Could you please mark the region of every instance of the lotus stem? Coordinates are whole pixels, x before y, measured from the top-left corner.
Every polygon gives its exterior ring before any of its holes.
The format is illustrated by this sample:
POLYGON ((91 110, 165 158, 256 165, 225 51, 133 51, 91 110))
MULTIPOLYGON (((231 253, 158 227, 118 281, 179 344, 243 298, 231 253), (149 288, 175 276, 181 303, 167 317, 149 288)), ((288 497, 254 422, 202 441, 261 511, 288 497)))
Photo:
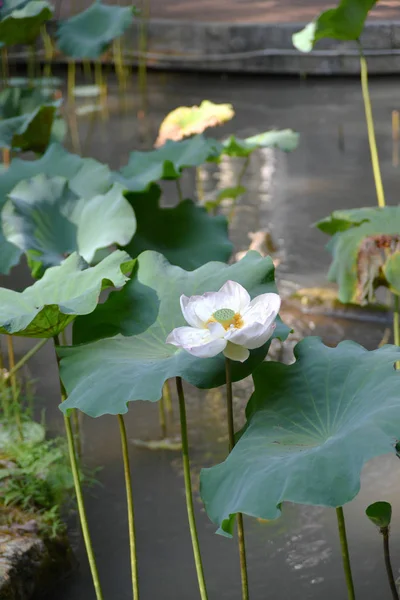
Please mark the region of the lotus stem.
POLYGON ((15 374, 15 357, 14 352, 13 339, 11 335, 7 335, 8 360, 9 366, 9 371, 11 375, 9 375, 11 389, 13 410, 15 418, 15 422, 20 440, 23 441, 24 437, 23 432, 20 413, 19 397, 17 381, 15 374))
POLYGON ((113 43, 113 54, 115 66, 115 70, 117 75, 119 90, 119 99, 121 112, 126 112, 127 108, 126 97, 127 86, 126 75, 123 60, 122 45, 121 38, 116 38, 113 43))
POLYGON ((28 70, 28 77, 31 88, 32 87, 34 86, 35 72, 36 60, 35 51, 35 47, 34 43, 29 45, 28 64, 27 66, 28 70))
POLYGON ((75 89, 76 75, 76 65, 73 59, 68 61, 67 86, 68 102, 70 105, 70 107, 74 105, 75 101, 74 91, 75 89))
MULTIPOLYGON (((238 512, 237 517, 239 554, 240 560, 240 567, 242 587, 242 600, 249 600, 249 592, 247 566, 243 518, 242 514, 238 512)), ((227 418, 229 443, 229 452, 231 452, 235 445, 234 419, 233 410, 233 396, 231 372, 231 361, 227 358, 225 359, 226 381, 227 418)))
POLYGON ((46 26, 42 26, 41 31, 41 35, 44 47, 46 63, 44 67, 43 73, 44 77, 51 77, 52 71, 52 67, 51 62, 53 58, 54 53, 53 44, 51 38, 47 32, 46 26))
POLYGON ((6 148, 3 148, 2 151, 2 158, 4 166, 6 169, 10 166, 10 162, 11 156, 10 149, 6 148))
POLYGON ((392 140, 393 144, 392 153, 392 163, 395 168, 399 165, 399 149, 400 117, 400 113, 396 110, 392 110, 392 140))
POLYGON ((138 67, 139 89, 141 100, 141 109, 145 115, 147 112, 147 61, 146 57, 147 47, 147 40, 148 36, 147 27, 150 14, 150 0, 142 0, 142 17, 139 26, 139 62, 138 67))
POLYGON ((127 501, 129 538, 132 580, 133 599, 138 600, 139 596, 138 575, 135 526, 132 486, 130 466, 128 444, 125 423, 122 415, 118 415, 119 424, 122 448, 127 501))
POLYGON ((90 60, 86 59, 84 60, 83 61, 83 70, 84 76, 87 81, 91 81, 92 77, 92 73, 90 60))
POLYGON ((180 180, 178 177, 176 180, 176 185, 178 194, 179 202, 181 203, 183 200, 183 196, 182 189, 181 185, 180 180))
POLYGON ((207 600, 208 598, 206 587, 198 537, 195 518, 193 500, 191 481, 189 452, 185 401, 182 381, 181 377, 176 377, 176 384, 179 401, 180 420, 181 428, 183 466, 185 487, 186 502, 190 532, 200 594, 201 600, 207 600))
MULTIPOLYGON (((104 600, 91 539, 88 525, 86 512, 84 503, 83 494, 78 465, 74 444, 74 438, 69 415, 64 415, 64 422, 68 446, 68 450, 77 501, 78 511, 85 545, 97 600, 104 600)), ((57 348, 59 345, 59 339, 57 334, 54 339, 59 376, 62 402, 66 400, 67 395, 60 376, 60 369, 59 358, 57 354, 57 348)))
POLYGON ((197 167, 196 168, 196 188, 198 200, 201 204, 204 202, 204 189, 202 179, 201 171, 201 167, 199 166, 197 167))
POLYGON ((173 408, 170 389, 169 385, 169 381, 168 380, 164 382, 163 389, 163 397, 165 402, 165 406, 167 411, 171 416, 173 413, 173 408))
POLYGON ((360 45, 359 47, 360 51, 361 79, 362 91, 364 103, 367 125, 372 165, 377 197, 378 206, 382 208, 385 206, 385 198, 381 175, 380 166, 375 134, 374 123, 371 105, 368 82, 368 73, 367 62, 360 45))
MULTIPOLYGON (((5 378, 7 380, 12 378, 31 358, 47 343, 48 339, 46 338, 41 340, 30 350, 10 369, 5 378)), ((12 336, 7 336, 10 337, 12 336)))
MULTIPOLYGON (((243 179, 248 167, 250 163, 250 155, 248 155, 244 161, 241 169, 238 176, 236 184, 236 187, 240 187, 242 184, 243 179)), ((232 206, 230 210, 228 218, 228 222, 230 223, 234 215, 235 210, 237 201, 237 197, 233 202, 232 206)), ((217 208, 216 211, 217 213, 217 208)))
POLYGON ((2 75, 4 86, 8 85, 9 74, 8 55, 7 46, 3 46, 1 49, 2 72, 2 75))
POLYGON ((348 600, 355 600, 355 594, 349 553, 346 530, 344 514, 342 507, 337 507, 336 512, 338 524, 338 528, 341 548, 342 557, 348 595, 348 600))
POLYGON ((400 600, 396 584, 393 573, 390 554, 389 537, 389 527, 382 527, 381 531, 383 538, 383 546, 385 565, 389 583, 393 600, 400 600))
POLYGON ((164 396, 162 395, 158 403, 159 415, 159 420, 162 438, 164 439, 167 437, 167 433, 166 416, 165 409, 164 396))

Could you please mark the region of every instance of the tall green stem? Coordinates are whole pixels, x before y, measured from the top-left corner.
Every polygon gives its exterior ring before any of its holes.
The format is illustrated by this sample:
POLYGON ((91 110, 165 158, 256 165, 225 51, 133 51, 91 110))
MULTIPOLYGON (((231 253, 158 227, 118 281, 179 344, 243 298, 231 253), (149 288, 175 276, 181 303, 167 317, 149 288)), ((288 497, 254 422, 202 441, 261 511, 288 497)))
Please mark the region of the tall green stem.
POLYGON ((173 408, 170 390, 169 385, 169 380, 165 381, 165 382, 163 386, 163 390, 162 394, 164 399, 166 411, 171 415, 173 414, 173 408))
POLYGON ((348 594, 348 600, 355 600, 355 594, 353 581, 351 568, 349 551, 348 547, 346 529, 343 508, 337 506, 336 511, 341 549, 343 564, 348 594))
POLYGON ((41 340, 30 350, 16 363, 14 364, 13 368, 11 368, 7 374, 6 379, 9 379, 13 377, 39 350, 47 343, 48 339, 46 338, 41 340))
POLYGON ((165 407, 164 396, 163 393, 158 403, 159 415, 159 420, 162 438, 165 439, 167 436, 166 414, 165 409, 165 407))
POLYGON ((393 600, 400 600, 396 584, 393 573, 390 554, 389 539, 389 527, 382 527, 381 531, 383 538, 383 546, 385 565, 389 583, 393 600))
MULTIPOLYGON (((249 593, 247 565, 244 530, 242 513, 238 513, 237 517, 238 533, 238 540, 240 561, 240 565, 242 588, 242 600, 249 600, 249 593)), ((235 445, 234 419, 233 410, 233 396, 231 372, 231 365, 230 361, 227 357, 225 360, 226 374, 226 389, 227 411, 227 417, 229 441, 229 452, 231 452, 235 445)))
POLYGON ((380 207, 385 207, 385 198, 381 175, 378 153, 376 142, 374 125, 368 82, 368 72, 366 59, 362 52, 361 45, 360 47, 361 82, 366 118, 372 165, 375 183, 378 205, 380 207))
MULTIPOLYGON (((89 530, 84 502, 79 470, 75 450, 73 433, 69 416, 64 414, 64 422, 68 446, 68 450, 76 495, 79 516, 85 545, 92 577, 97 600, 104 600, 99 577, 89 530)), ((57 334, 54 339, 58 369, 59 371, 59 358, 57 352, 57 348, 60 344, 57 334)), ((60 377, 61 401, 66 401, 66 392, 60 377)))
POLYGON ((122 448, 123 459, 125 480, 127 501, 129 538, 130 548, 131 565, 132 581, 133 599, 138 600, 139 596, 138 575, 136 544, 136 542, 133 499, 129 455, 128 444, 126 430, 123 415, 118 415, 119 424, 122 448))
POLYGON ((179 178, 177 178, 176 181, 177 190, 178 194, 179 202, 182 202, 183 200, 183 195, 181 185, 179 178))
POLYGON ((17 381, 15 374, 15 357, 14 352, 13 339, 11 335, 7 335, 8 358, 9 360, 9 372, 14 374, 9 376, 11 389, 12 399, 13 412, 15 417, 15 422, 20 440, 23 441, 24 438, 22 425, 20 412, 19 397, 17 381))
POLYGON ((183 467, 184 475, 186 502, 190 532, 192 543, 195 563, 201 600, 207 600, 208 597, 206 587, 196 525, 193 502, 190 469, 190 465, 187 428, 186 411, 184 393, 181 377, 176 377, 176 384, 179 401, 180 421, 181 426, 182 448, 183 467))

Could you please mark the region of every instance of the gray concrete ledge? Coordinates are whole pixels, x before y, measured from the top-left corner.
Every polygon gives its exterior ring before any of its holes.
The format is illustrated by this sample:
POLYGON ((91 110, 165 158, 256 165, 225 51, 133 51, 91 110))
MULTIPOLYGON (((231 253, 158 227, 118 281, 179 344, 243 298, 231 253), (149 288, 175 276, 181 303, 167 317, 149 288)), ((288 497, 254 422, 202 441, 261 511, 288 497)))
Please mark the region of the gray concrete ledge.
MULTIPOLYGON (((147 63, 150 68, 207 71, 310 75, 353 75, 359 73, 358 51, 355 43, 330 40, 320 42, 315 50, 309 54, 300 53, 292 45, 292 35, 304 27, 303 23, 266 24, 262 23, 219 23, 153 19, 147 23, 147 63)), ((370 74, 387 74, 400 72, 400 21, 372 21, 367 24, 361 39, 365 54, 368 58, 370 74)), ((137 50, 140 23, 136 23, 133 29, 126 34, 124 45, 126 57, 131 62, 136 63, 139 57, 137 50)))

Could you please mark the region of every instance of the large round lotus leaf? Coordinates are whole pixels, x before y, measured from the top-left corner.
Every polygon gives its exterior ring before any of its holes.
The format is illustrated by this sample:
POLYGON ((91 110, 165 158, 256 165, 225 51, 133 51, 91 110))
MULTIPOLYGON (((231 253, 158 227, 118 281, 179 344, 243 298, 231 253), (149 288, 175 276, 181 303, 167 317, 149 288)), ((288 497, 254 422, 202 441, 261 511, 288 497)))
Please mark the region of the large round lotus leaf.
POLYGON ((228 236, 228 225, 225 216, 210 216, 204 208, 197 206, 190 200, 185 200, 173 208, 160 208, 159 203, 161 192, 159 186, 153 184, 147 192, 141 193, 128 193, 126 196, 136 215, 137 221, 137 231, 128 245, 123 248, 134 258, 146 250, 154 250, 164 254, 170 263, 177 265, 187 270, 192 270, 212 260, 227 261, 231 254, 233 248, 228 236))
POLYGON ((136 151, 131 153, 128 164, 122 168, 118 179, 128 190, 140 192, 147 190, 151 184, 160 180, 171 180, 180 178, 183 168, 199 166, 209 160, 218 158, 222 148, 221 144, 215 140, 200 134, 178 142, 168 141, 158 150, 143 152, 136 151))
POLYGON ((160 147, 168 140, 178 141, 186 137, 196 134, 202 133, 205 129, 222 124, 232 119, 235 113, 231 104, 216 104, 205 99, 199 106, 194 106, 190 107, 184 106, 179 107, 168 114, 161 124, 155 146, 160 147))
POLYGON ((222 154, 228 155, 234 157, 248 157, 254 151, 261 148, 271 148, 275 147, 286 152, 292 151, 297 148, 299 141, 299 134, 289 129, 284 130, 272 130, 244 139, 237 138, 233 135, 228 138, 223 144, 222 154))
MULTIPOLYGON (((111 172, 108 166, 90 158, 82 158, 68 152, 61 146, 57 144, 53 144, 48 148, 43 156, 36 160, 27 161, 16 158, 12 160, 10 167, 6 169, 0 167, 0 214, 7 199, 8 194, 20 181, 34 177, 42 172, 51 177, 59 175, 67 178, 70 189, 80 196, 86 198, 105 193, 109 190, 112 184, 111 172)), ((0 274, 8 274, 11 268, 18 263, 21 255, 21 250, 7 241, 3 235, 2 229, 0 226, 0 274)))
POLYGON ((27 254, 35 277, 39 276, 46 268, 60 264, 68 255, 76 251, 90 264, 93 260, 97 251, 113 244, 125 245, 130 241, 135 231, 136 223, 134 211, 124 196, 122 187, 116 183, 106 194, 94 196, 88 199, 79 196, 69 188, 67 180, 62 177, 49 178, 42 174, 28 180, 21 181, 8 195, 9 199, 3 209, 2 216, 3 232, 7 240, 27 254))
POLYGON ((369 11, 376 5, 377 0, 342 0, 337 8, 329 9, 321 13, 320 16, 310 23, 301 31, 293 35, 293 43, 296 48, 303 52, 310 52, 313 48, 316 42, 324 38, 331 38, 341 40, 358 40, 363 30, 365 21, 369 11))
POLYGON ((370 352, 354 342, 344 341, 335 348, 326 347, 319 338, 306 338, 295 347, 296 362, 289 366, 274 362, 263 363, 254 373, 255 391, 246 409, 247 423, 234 449, 224 463, 201 472, 201 494, 209 517, 227 533, 232 533, 235 513, 240 512, 263 519, 274 519, 279 516, 281 503, 285 501, 331 507, 338 507, 352 500, 359 491, 361 470, 366 462, 373 457, 392 452, 400 429, 400 374, 394 368, 394 362, 400 358, 400 347, 389 346, 370 352))
POLYGON ((93 267, 89 267, 82 257, 75 253, 68 257, 60 266, 49 268, 41 279, 20 293, 6 288, 0 288, 0 332, 28 337, 43 338, 49 338, 59 333, 78 315, 88 314, 94 310, 98 302, 101 290, 109 286, 122 287, 128 279, 125 274, 132 270, 133 260, 124 252, 117 250, 108 256, 100 263, 93 267))
POLYGON ((32 0, 21 2, 4 2, 0 9, 0 42, 8 46, 18 44, 30 44, 34 43, 40 32, 41 26, 52 17, 53 10, 50 4, 43 0, 32 0))
MULTIPOLYGON (((98 306, 91 318, 79 319, 73 330, 74 343, 100 340, 90 344, 58 349, 61 360, 61 375, 69 396, 62 406, 63 411, 75 407, 92 416, 107 414, 121 414, 127 412, 127 403, 136 400, 159 401, 165 380, 179 375, 197 387, 210 388, 223 384, 225 380, 225 365, 223 355, 206 359, 196 358, 185 351, 165 342, 168 335, 175 327, 186 325, 180 307, 181 294, 192 295, 217 290, 229 279, 243 284, 252 296, 267 292, 276 291, 273 264, 270 258, 262 258, 258 253, 250 252, 240 262, 229 266, 223 263, 211 262, 190 273, 169 264, 163 256, 154 252, 144 252, 137 260, 135 272, 126 288, 119 293, 112 293, 104 304, 98 306), (99 339, 107 336, 117 336, 110 339, 99 339)), ((268 342, 261 348, 251 351, 249 359, 243 363, 235 362, 232 366, 232 377, 236 381, 248 376, 265 357, 269 346, 268 342)), ((279 337, 285 337, 289 330, 279 321, 276 332, 279 337)))
POLYGON ((133 6, 123 7, 107 5, 97 0, 86 10, 60 23, 57 33, 58 47, 65 55, 73 58, 88 59, 96 59, 104 53, 112 41, 121 36, 132 23, 135 10, 133 6))
POLYGON ((383 208, 364 208, 347 211, 336 211, 329 217, 317 223, 317 227, 333 236, 328 246, 333 256, 333 261, 329 271, 329 279, 338 283, 339 287, 339 300, 345 304, 350 302, 363 304, 374 301, 374 290, 382 284, 390 286, 395 293, 400 293, 399 281, 400 275, 397 271, 398 262, 395 257, 400 251, 400 206, 388 206, 383 208))

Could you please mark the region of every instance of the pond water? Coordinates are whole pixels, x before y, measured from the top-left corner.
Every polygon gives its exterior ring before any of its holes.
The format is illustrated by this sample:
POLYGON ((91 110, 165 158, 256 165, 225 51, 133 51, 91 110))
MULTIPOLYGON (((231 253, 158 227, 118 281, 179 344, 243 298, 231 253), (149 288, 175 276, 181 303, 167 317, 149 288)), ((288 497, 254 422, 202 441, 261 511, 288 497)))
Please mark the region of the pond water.
MULTIPOLYGON (((212 133, 219 137, 233 132, 243 137, 275 127, 297 129, 301 134, 300 149, 289 155, 261 152, 255 157, 247 176, 248 192, 240 202, 231 228, 237 251, 247 248, 247 232, 269 227, 279 242, 283 260, 277 271, 284 287, 290 282, 310 286, 324 285, 330 255, 323 249, 327 239, 310 225, 333 210, 375 204, 375 192, 369 161, 369 152, 360 90, 357 80, 296 80, 180 74, 150 74, 148 81, 148 118, 137 121, 138 93, 134 92, 126 114, 119 115, 117 94, 110 94, 110 121, 94 129, 85 152, 116 167, 127 162, 129 151, 138 147, 150 147, 163 116, 178 105, 198 104, 204 97, 217 102, 232 102, 236 111, 236 119, 212 133)), ((141 600, 195 600, 199 598, 186 519, 183 482, 179 452, 143 449, 134 443, 136 439, 160 439, 157 406, 139 402, 131 405, 126 421, 130 443, 137 527, 141 600)), ((245 518, 251 600, 299 598, 303 600, 338 600, 346 597, 334 510, 287 504, 280 519, 270 523, 245 518)), ((84 462, 91 468, 102 466, 97 475, 99 483, 86 492, 88 517, 106 599, 123 600, 131 598, 125 495, 117 419, 106 417, 96 420, 83 416, 84 462)), ((392 548, 396 577, 400 568, 400 464, 394 455, 374 460, 364 469, 361 494, 345 508, 356 589, 364 600, 389 597, 384 570, 380 536, 363 514, 368 503, 378 500, 390 500, 394 509, 392 548)), ((224 399, 219 390, 201 393, 187 386, 189 429, 195 488, 199 469, 225 458, 227 441, 223 423, 224 399)), ((236 541, 218 537, 197 499, 197 520, 210 600, 241 599, 236 541)), ((397 81, 380 78, 370 83, 383 171, 389 203, 395 203, 400 176, 399 169, 392 166, 391 111, 399 108, 400 101, 397 81)), ((382 339, 385 323, 312 315, 287 315, 303 332, 320 334, 331 344, 348 337, 374 349, 382 339)), ((58 407, 58 389, 53 352, 49 344, 31 362, 31 370, 37 379, 37 394, 46 408, 46 419, 53 432, 62 432, 62 422, 58 407)), ((81 567, 48 596, 60 600, 90 600, 94 597, 84 547, 75 515, 70 515, 70 536, 81 567)), ((213 187, 233 185, 237 172, 236 162, 224 163, 219 172, 208 167, 202 173, 207 194, 213 187)), ((242 408, 252 389, 248 381, 235 385, 236 408, 242 408)), ((18 268, 11 281, 19 288, 27 274, 18 268)), ((184 193, 190 196, 194 178, 187 174, 183 180, 184 193)), ((166 185, 167 202, 174 202, 175 187, 166 185)), ((177 434, 177 404, 169 434, 177 434)), ((17 340, 17 353, 28 347, 26 340, 17 340)))

